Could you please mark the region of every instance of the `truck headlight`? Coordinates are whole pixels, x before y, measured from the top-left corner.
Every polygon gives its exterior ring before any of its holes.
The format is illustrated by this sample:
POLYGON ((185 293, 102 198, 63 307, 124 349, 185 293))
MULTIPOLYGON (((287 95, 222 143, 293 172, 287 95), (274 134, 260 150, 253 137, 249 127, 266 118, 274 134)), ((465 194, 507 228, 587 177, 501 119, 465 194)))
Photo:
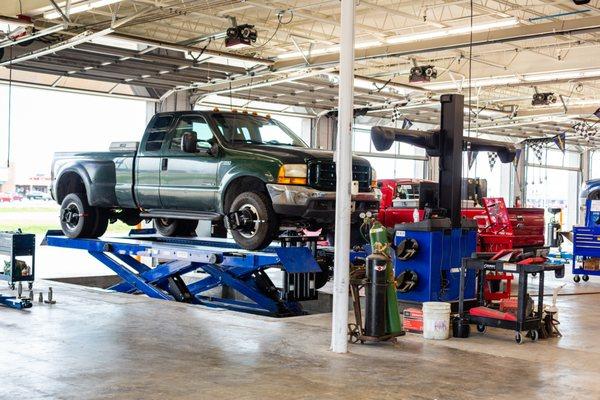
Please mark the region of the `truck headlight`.
POLYGON ((278 174, 277 182, 283 184, 307 185, 307 168, 306 164, 285 164, 280 167, 278 174))
POLYGON ((375 169, 371 167, 371 188, 376 188, 378 187, 377 182, 377 177, 375 169))

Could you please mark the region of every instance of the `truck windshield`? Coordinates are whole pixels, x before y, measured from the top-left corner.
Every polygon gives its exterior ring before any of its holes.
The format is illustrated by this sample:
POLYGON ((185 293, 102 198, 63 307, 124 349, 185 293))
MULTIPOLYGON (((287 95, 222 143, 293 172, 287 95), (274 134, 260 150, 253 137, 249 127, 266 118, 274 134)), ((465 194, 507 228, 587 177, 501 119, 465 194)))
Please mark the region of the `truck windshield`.
POLYGON ((272 145, 290 146, 299 147, 308 147, 300 138, 293 133, 284 125, 272 119, 264 117, 244 114, 240 115, 232 114, 214 114, 213 116, 220 132, 229 143, 246 143, 272 145))
POLYGON ((408 199, 412 200, 415 199, 419 199, 419 184, 399 184, 396 189, 396 197, 402 199, 408 199))

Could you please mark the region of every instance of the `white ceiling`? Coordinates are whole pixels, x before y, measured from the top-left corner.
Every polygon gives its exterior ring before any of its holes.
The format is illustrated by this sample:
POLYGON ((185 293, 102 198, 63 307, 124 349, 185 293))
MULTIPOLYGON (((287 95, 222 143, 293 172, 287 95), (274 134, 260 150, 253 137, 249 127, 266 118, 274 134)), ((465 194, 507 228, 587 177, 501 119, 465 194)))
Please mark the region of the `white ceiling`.
MULTIPOLYGON (((47 0, 0 1, 0 15, 14 18, 19 14, 30 16, 37 29, 61 29, 26 47, 14 46, 12 52, 14 79, 28 81, 36 71, 62 78, 55 86, 94 82, 92 90, 155 98, 166 95, 174 90, 191 90, 200 102, 231 96, 249 107, 272 102, 290 111, 314 114, 336 107, 339 30, 339 0, 286 1, 232 0, 70 0, 74 12, 90 1, 94 6, 88 10, 70 14, 64 28, 55 28, 63 22, 47 0), (258 31, 258 42, 253 46, 233 51, 225 47, 222 34, 231 24, 231 15, 241 24, 254 24, 258 31), (48 53, 48 46, 60 46, 56 53, 48 53)), ((389 117, 391 107, 398 106, 409 119, 434 123, 437 119, 437 98, 441 93, 462 91, 470 99, 473 132, 520 140, 525 137, 549 136, 566 130, 571 144, 596 145, 577 136, 571 127, 582 120, 592 124, 598 119, 591 114, 600 106, 600 52, 598 46, 600 23, 599 1, 593 0, 587 5, 577 7, 571 0, 474 0, 471 20, 471 2, 462 0, 396 1, 361 0, 357 3, 356 28, 356 106, 372 108, 371 116, 389 117), (436 66, 439 78, 428 84, 408 84, 408 71, 415 64, 436 66), (532 107, 531 99, 535 90, 560 94, 563 100, 549 107, 532 107)), ((7 46, 2 63, 11 58, 7 46)))

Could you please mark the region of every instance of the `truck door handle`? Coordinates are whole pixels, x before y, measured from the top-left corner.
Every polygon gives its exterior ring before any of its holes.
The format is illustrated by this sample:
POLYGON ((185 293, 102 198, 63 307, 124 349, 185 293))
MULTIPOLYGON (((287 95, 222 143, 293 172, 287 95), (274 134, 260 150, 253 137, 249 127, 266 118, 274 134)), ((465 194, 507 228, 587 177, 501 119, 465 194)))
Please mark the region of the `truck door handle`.
POLYGON ((161 169, 162 171, 166 171, 168 168, 168 160, 167 158, 163 158, 161 161, 161 169))

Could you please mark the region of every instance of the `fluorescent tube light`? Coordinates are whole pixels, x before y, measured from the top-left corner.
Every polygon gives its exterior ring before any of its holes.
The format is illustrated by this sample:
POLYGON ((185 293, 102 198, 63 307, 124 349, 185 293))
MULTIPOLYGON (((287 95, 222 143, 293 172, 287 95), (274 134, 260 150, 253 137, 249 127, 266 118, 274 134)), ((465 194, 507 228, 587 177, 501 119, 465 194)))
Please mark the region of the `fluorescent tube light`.
MULTIPOLYGON (((386 39, 386 44, 392 44, 413 42, 448 36, 464 34, 471 32, 471 26, 448 28, 411 34, 395 36, 391 38, 386 39)), ((473 32, 479 32, 489 30, 496 28, 507 27, 516 25, 520 22, 515 18, 505 19, 474 25, 472 29, 473 32)), ((310 51, 310 56, 334 53, 339 52, 339 45, 316 49, 310 51)), ((379 41, 368 41, 355 44, 355 49, 360 49, 381 46, 383 43, 379 41)), ((281 54, 276 57, 279 59, 287 59, 301 57, 304 55, 300 52, 296 51, 281 54)))
POLYGON ((393 37, 386 40, 387 43, 392 44, 412 42, 440 37, 464 34, 471 32, 481 32, 497 28, 513 26, 518 24, 518 20, 514 18, 509 18, 491 22, 473 25, 472 30, 470 26, 455 27, 432 31, 423 32, 414 34, 402 35, 393 37))
POLYGON ((526 74, 528 75, 523 76, 523 80, 529 82, 536 82, 557 80, 561 80, 578 79, 583 78, 600 76, 600 69, 592 69, 590 70, 581 70, 565 71, 561 71, 546 73, 526 74))
MULTIPOLYGON (((120 2, 121 0, 85 0, 71 5, 69 13, 70 15, 87 11, 97 8, 102 7, 120 2)), ((61 17, 60 13, 57 10, 53 9, 44 13, 43 16, 46 19, 56 19, 61 17)), ((66 12, 65 3, 59 5, 64 12, 66 12)))
MULTIPOLYGON (((304 53, 305 56, 314 56, 339 52, 339 45, 335 45, 333 46, 311 50, 309 55, 308 51, 304 53)), ((361 49, 379 46, 383 43, 379 41, 366 41, 366 42, 355 43, 355 49, 361 49)), ((287 59, 291 58, 302 57, 303 53, 296 51, 294 52, 284 53, 277 56, 278 59, 287 59)))
MULTIPOLYGON (((505 77, 483 78, 478 78, 472 79, 471 83, 471 87, 482 87, 502 85, 516 84, 522 82, 519 78, 515 76, 503 76, 505 77)), ((469 82, 466 78, 464 81, 450 82, 445 82, 423 85, 426 89, 435 90, 446 90, 457 89, 457 86, 459 86, 458 82, 462 82, 462 87, 465 88, 469 87, 469 82)))

